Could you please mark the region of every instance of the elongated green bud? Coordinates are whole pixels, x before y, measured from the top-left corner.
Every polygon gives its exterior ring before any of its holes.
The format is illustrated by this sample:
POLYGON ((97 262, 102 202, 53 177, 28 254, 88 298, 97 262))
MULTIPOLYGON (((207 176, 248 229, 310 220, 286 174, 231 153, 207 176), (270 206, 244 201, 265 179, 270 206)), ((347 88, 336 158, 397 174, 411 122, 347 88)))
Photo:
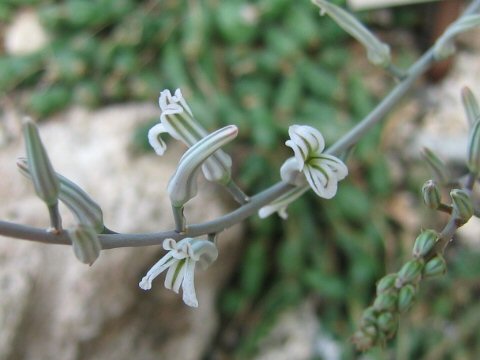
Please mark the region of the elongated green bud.
POLYGON ((372 306, 364 310, 362 316, 360 323, 362 327, 365 327, 376 323, 378 311, 372 306))
POLYGON ((422 188, 422 194, 424 202, 426 206, 432 209, 438 209, 441 203, 441 199, 440 192, 434 180, 427 180, 424 184, 422 188))
MULTIPOLYGON (((56 173, 60 183, 60 191, 58 197, 69 209, 76 217, 79 223, 93 227, 98 233, 102 232, 104 228, 103 217, 103 213, 99 205, 92 200, 89 195, 73 182, 60 174, 56 173)), ((30 171, 29 171, 27 158, 19 158, 17 161, 17 165, 21 173, 27 178, 31 179, 30 171)))
POLYGON ((415 286, 411 284, 408 284, 404 286, 399 290, 398 303, 398 308, 399 312, 404 312, 408 310, 412 305, 414 303, 416 294, 416 290, 415 286))
POLYGON ((446 263, 442 255, 437 255, 431 259, 426 263, 424 268, 423 271, 423 276, 426 277, 432 277, 443 274, 446 272, 446 263))
POLYGON ((398 273, 398 277, 396 283, 396 287, 399 288, 403 286, 408 283, 413 283, 420 277, 424 265, 424 261, 420 259, 416 259, 406 262, 403 266, 398 273))
POLYGON ((388 45, 382 42, 374 35, 359 21, 351 14, 339 7, 325 0, 312 0, 313 3, 321 9, 321 14, 327 13, 334 21, 348 33, 360 42, 367 49, 367 56, 370 62, 378 66, 387 67, 391 63, 390 53, 390 49, 388 45))
POLYGON ((395 293, 383 293, 376 297, 373 306, 377 311, 395 311, 397 305, 397 301, 398 295, 395 293))
POLYGON ((196 176, 199 168, 205 160, 217 150, 235 138, 238 133, 237 127, 233 125, 229 125, 210 134, 193 145, 182 157, 175 173, 170 180, 167 189, 173 206, 179 208, 196 195, 197 191, 197 187, 196 176))
POLYGON ((378 295, 394 288, 397 277, 397 273, 393 273, 385 276, 381 279, 379 281, 376 288, 377 290, 377 295, 378 295))
POLYGON ((478 175, 480 172, 480 121, 476 121, 473 126, 470 132, 467 150, 467 165, 469 169, 473 174, 478 175))
POLYGON ((432 230, 423 230, 416 239, 414 245, 412 254, 416 258, 420 258, 428 254, 434 246, 438 239, 439 235, 436 231, 432 230))
POLYGON ((434 56, 436 60, 441 60, 451 55, 455 52, 455 47, 453 43, 454 37, 459 34, 469 30, 480 25, 480 15, 476 14, 475 15, 471 15, 463 16, 458 20, 451 24, 436 42, 433 49, 434 56))
POLYGON ((26 119, 23 124, 24 135, 26 144, 26 150, 28 161, 29 170, 36 193, 49 207, 56 205, 60 187, 60 185, 49 159, 46 151, 43 145, 37 128, 33 121, 26 119))
POLYGON ((444 184, 448 182, 449 178, 449 173, 447 168, 445 164, 434 152, 427 148, 425 148, 422 154, 424 159, 427 163, 431 170, 434 177, 439 184, 444 184))
POLYGON ((466 115, 468 121, 471 127, 478 120, 480 120, 480 108, 476 99, 472 91, 467 87, 463 87, 461 94, 462 100, 466 115))
POLYGON ((68 229, 68 233, 71 240, 75 256, 83 263, 87 264, 92 265, 99 255, 102 248, 97 234, 93 228, 87 225, 80 224, 72 229, 68 229))
POLYGON ((472 216, 474 212, 473 204, 471 198, 467 192, 463 190, 457 189, 453 189, 450 193, 452 200, 452 204, 454 211, 453 213, 456 219, 460 220, 462 224, 466 223, 472 216))

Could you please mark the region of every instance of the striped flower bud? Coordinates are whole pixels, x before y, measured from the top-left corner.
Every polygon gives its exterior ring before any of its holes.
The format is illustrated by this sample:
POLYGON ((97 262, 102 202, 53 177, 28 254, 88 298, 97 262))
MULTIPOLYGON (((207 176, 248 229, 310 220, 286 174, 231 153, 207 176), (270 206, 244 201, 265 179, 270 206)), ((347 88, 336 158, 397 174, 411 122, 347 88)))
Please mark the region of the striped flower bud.
POLYGON ((465 111, 467 119, 471 127, 478 120, 480 120, 480 108, 476 99, 472 91, 468 87, 464 87, 461 93, 462 101, 465 111))
POLYGON ((416 239, 414 245, 412 254, 415 258, 419 258, 423 257, 429 253, 434 246, 438 239, 439 235, 436 231, 432 230, 423 230, 416 239))
POLYGON ((441 199, 440 192, 436 183, 432 180, 427 180, 422 187, 422 194, 424 202, 426 206, 432 209, 438 209, 441 203, 441 199))
POLYGON ((327 13, 336 23, 357 40, 366 48, 369 61, 375 65, 386 67, 390 64, 391 60, 390 55, 390 49, 388 45, 382 42, 365 27, 362 23, 349 13, 341 8, 325 0, 313 0, 311 1, 321 9, 321 15, 327 13))
POLYGON ((37 127, 31 119, 25 119, 23 126, 29 170, 36 193, 49 207, 55 206, 58 202, 57 198, 59 193, 60 187, 59 181, 54 171, 40 137, 37 127))
POLYGON ((444 184, 448 182, 450 176, 447 168, 445 164, 434 152, 427 148, 425 148, 422 154, 424 159, 427 163, 431 170, 435 179, 441 184, 444 184))
POLYGON ((198 168, 202 165, 204 161, 216 151, 236 137, 238 133, 237 126, 230 125, 211 133, 191 147, 181 158, 175 173, 170 180, 167 189, 173 206, 178 208, 182 206, 197 194, 197 186, 196 177, 198 168))
MULTIPOLYGON (((73 182, 60 174, 56 173, 56 175, 60 183, 60 190, 58 196, 59 200, 63 202, 75 216, 79 223, 93 227, 98 234, 104 230, 103 213, 99 205, 92 200, 90 196, 73 182)), ((17 165, 21 173, 27 178, 31 179, 30 171, 29 171, 27 158, 19 158, 17 161, 17 165)))
POLYGON ((87 264, 92 265, 99 255, 102 248, 97 234, 93 228, 87 225, 79 224, 75 228, 67 230, 70 237, 75 255, 80 262, 87 264))
POLYGON ((423 260, 419 259, 415 259, 409 261, 405 263, 398 273, 398 277, 396 283, 396 287, 399 288, 403 286, 408 283, 414 283, 421 275, 424 264, 423 260))
POLYGON ((425 265, 423 271, 423 276, 426 277, 432 277, 443 274, 446 272, 446 263, 442 255, 437 255, 428 261, 425 265))
POLYGON ((411 306, 415 300, 416 293, 416 289, 414 285, 410 284, 408 284, 404 286, 399 290, 398 301, 398 308, 399 312, 404 312, 408 310, 411 306))
POLYGON ((450 25, 443 34, 439 37, 435 43, 433 50, 434 56, 436 60, 441 60, 446 58, 452 55, 455 51, 455 47, 453 42, 454 37, 461 33, 465 32, 471 29, 480 25, 480 15, 476 14, 474 15, 470 15, 464 16, 450 25))
POLYGON ((467 192, 463 190, 458 189, 454 189, 449 193, 452 199, 453 213, 456 219, 460 220, 462 224, 466 223, 472 216, 474 212, 473 204, 471 198, 467 192))
POLYGON ((398 298, 397 294, 393 293, 383 293, 376 297, 373 306, 376 310, 380 312, 383 311, 395 311, 397 304, 397 298, 398 298))
POLYGON ((470 131, 468 144, 467 149, 467 165, 469 169, 473 174, 478 175, 480 172, 480 121, 476 121, 470 131))
POLYGON ((377 295, 378 295, 387 291, 394 288, 397 277, 397 273, 393 273, 385 276, 381 279, 378 281, 376 289, 377 289, 377 295))

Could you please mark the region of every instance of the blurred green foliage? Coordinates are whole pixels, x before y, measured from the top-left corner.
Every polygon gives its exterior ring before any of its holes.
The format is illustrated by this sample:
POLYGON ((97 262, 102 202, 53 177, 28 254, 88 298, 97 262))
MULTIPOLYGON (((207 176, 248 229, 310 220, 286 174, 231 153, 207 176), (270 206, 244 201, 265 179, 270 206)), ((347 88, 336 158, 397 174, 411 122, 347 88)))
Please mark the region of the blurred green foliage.
MULTIPOLYGON (((294 123, 311 125, 320 129, 329 145, 370 111, 376 102, 368 91, 349 48, 351 39, 330 19, 319 17, 317 9, 307 1, 269 0, 246 1, 194 0, 91 0, 2 0, 0 4, 0 21, 7 24, 18 9, 33 7, 51 36, 51 43, 38 53, 14 57, 0 53, 0 93, 16 93, 31 114, 42 119, 73 103, 91 107, 123 101, 156 101, 159 90, 181 88, 197 119, 210 129, 227 124, 236 124, 240 129, 240 137, 235 149, 236 177, 248 193, 254 193, 279 180, 278 167, 292 153, 282 143, 286 140, 288 126, 294 123)), ((283 221, 275 216, 262 220, 254 218, 248 222, 243 256, 231 283, 220 297, 221 326, 212 352, 249 358, 254 354, 260 340, 267 335, 282 311, 311 298, 324 329, 342 348, 342 359, 353 359, 358 356, 347 341, 363 308, 372 300, 376 280, 386 273, 385 237, 399 240, 398 226, 385 212, 386 204, 395 193, 384 157, 379 148, 381 129, 377 128, 361 141, 349 163, 350 176, 339 185, 339 192, 333 200, 323 201, 309 193, 288 208, 291 220, 283 221), (231 333, 237 335, 232 344, 231 333)), ((475 281, 480 274, 477 254, 458 245, 450 255, 450 272, 446 277, 427 286, 410 319, 402 321, 399 338, 386 349, 377 349, 366 355, 370 359, 397 359, 465 359, 479 349, 480 318, 468 305, 474 301, 480 290, 475 281), (456 341, 444 334, 452 326, 456 341), (462 292, 451 291, 461 285, 462 292)), ((147 124, 132 135, 138 148, 146 149, 147 124)), ((416 18, 411 12, 399 11, 398 24, 414 25, 416 18)))

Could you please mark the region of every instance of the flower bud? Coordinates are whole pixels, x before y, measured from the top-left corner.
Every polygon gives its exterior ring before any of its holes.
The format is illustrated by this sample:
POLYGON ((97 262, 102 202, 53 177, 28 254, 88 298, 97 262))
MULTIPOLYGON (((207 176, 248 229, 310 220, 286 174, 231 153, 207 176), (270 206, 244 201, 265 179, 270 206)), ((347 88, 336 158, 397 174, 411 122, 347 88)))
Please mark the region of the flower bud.
POLYGON ((451 24, 441 36, 437 40, 434 46, 433 51, 434 56, 436 60, 442 60, 454 53, 455 47, 452 42, 454 37, 459 34, 480 25, 480 15, 474 14, 476 15, 471 15, 463 16, 458 20, 451 24))
POLYGON ((217 150, 235 138, 238 134, 238 130, 236 126, 230 125, 216 131, 208 135, 192 146, 182 157, 175 173, 170 180, 167 189, 173 206, 179 208, 196 195, 197 189, 196 177, 198 168, 203 164, 203 162, 217 150))
POLYGON ((407 262, 403 266, 398 273, 398 277, 396 283, 396 287, 399 288, 404 286, 404 284, 411 283, 415 282, 421 275, 424 264, 423 260, 419 259, 415 259, 407 262))
POLYGON ((446 272, 446 263, 442 255, 437 255, 428 261, 425 265, 423 271, 423 276, 426 277, 432 277, 443 274, 446 272))
POLYGON ((424 183, 424 184, 422 188, 422 193, 424 202, 426 206, 432 209, 438 209, 441 203, 441 199, 440 192, 436 184, 433 180, 429 180, 424 183))
POLYGON ((376 326, 374 325, 370 325, 363 328, 362 329, 365 334, 373 338, 375 338, 378 332, 376 326))
POLYGON ((428 254, 432 248, 433 248, 439 237, 439 235, 436 231, 432 230, 423 230, 420 234, 416 239, 414 245, 412 254, 416 258, 420 258, 428 254))
POLYGON ((364 351, 372 347, 375 343, 375 338, 372 337, 362 331, 357 331, 352 337, 351 341, 356 347, 359 351, 364 351))
POLYGON ((403 312, 409 309, 415 300, 416 290, 415 286, 411 284, 408 284, 404 286, 399 290, 398 303, 398 308, 399 312, 403 312))
POLYGON ((29 170, 36 193, 49 207, 56 205, 58 201, 57 199, 60 187, 59 181, 54 171, 40 137, 36 125, 29 119, 25 119, 23 126, 26 145, 26 150, 29 170))
POLYGON ((395 311, 397 303, 397 298, 398 298, 397 294, 393 293, 383 293, 376 297, 373 306, 377 311, 395 311))
POLYGON ((376 38, 365 26, 349 13, 341 8, 325 0, 313 0, 312 2, 321 9, 321 15, 326 13, 341 27, 348 33, 356 39, 366 48, 369 61, 375 65, 386 67, 390 64, 391 60, 390 55, 390 47, 376 38))
POLYGON ((83 263, 87 264, 92 265, 99 255, 102 248, 97 234, 93 228, 87 225, 79 224, 75 228, 67 230, 71 240, 75 256, 83 263))
POLYGON ((471 127, 478 120, 480 120, 480 108, 476 99, 472 91, 468 87, 464 87, 461 93, 462 101, 465 111, 467 119, 471 127))
POLYGON ((396 316, 389 312, 385 312, 381 314, 380 314, 377 320, 377 322, 378 328, 388 336, 395 332, 396 329, 398 324, 398 319, 396 316))
POLYGON ((473 174, 478 175, 480 172, 480 121, 476 121, 473 125, 472 129, 470 131, 468 144, 467 149, 467 165, 469 169, 473 174))
POLYGON ((364 310, 362 316, 360 323, 362 327, 366 327, 373 324, 376 324, 378 310, 377 310, 372 306, 364 310))
POLYGON ((460 220, 463 224, 467 222, 472 216, 474 212, 473 204, 471 199, 467 192, 463 190, 458 189, 454 189, 449 193, 452 199, 453 213, 456 218, 460 220))
POLYGON ((444 184, 448 182, 449 178, 449 174, 447 168, 445 164, 434 152, 427 148, 425 148, 422 154, 424 159, 427 163, 431 170, 435 178, 440 184, 444 184))
MULTIPOLYGON (((56 172, 56 175, 60 183, 60 189, 58 197, 69 209, 76 217, 79 223, 88 225, 94 228, 96 232, 102 232, 104 228, 103 217, 103 213, 99 205, 93 201, 87 193, 70 180, 56 172)), ((21 173, 27 178, 31 179, 30 171, 29 171, 27 158, 19 158, 17 161, 17 165, 21 173)))
POLYGON ((397 274, 396 273, 392 273, 385 276, 381 279, 378 281, 376 289, 377 289, 377 295, 379 295, 395 287, 395 283, 397 278, 397 274))

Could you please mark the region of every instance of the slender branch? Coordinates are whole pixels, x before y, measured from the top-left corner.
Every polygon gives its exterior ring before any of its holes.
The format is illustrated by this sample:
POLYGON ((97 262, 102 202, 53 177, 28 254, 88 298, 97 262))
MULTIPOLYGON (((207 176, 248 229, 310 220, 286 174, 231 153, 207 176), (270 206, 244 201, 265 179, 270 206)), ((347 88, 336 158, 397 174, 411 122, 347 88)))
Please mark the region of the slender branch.
MULTIPOLYGON (((252 197, 250 202, 243 206, 212 221, 188 226, 185 233, 180 233, 174 230, 156 233, 136 234, 120 234, 116 233, 100 234, 99 237, 103 249, 107 249, 123 247, 135 247, 155 245, 161 244, 164 239, 171 238, 178 240, 187 237, 195 237, 207 234, 216 233, 220 232, 242 221, 256 212, 263 206, 271 202, 282 194, 291 189, 293 186, 283 182, 279 182, 273 186, 252 197)), ((70 241, 65 231, 55 234, 42 229, 13 223, 0 220, 0 235, 50 244, 60 244, 69 245, 70 241)))

